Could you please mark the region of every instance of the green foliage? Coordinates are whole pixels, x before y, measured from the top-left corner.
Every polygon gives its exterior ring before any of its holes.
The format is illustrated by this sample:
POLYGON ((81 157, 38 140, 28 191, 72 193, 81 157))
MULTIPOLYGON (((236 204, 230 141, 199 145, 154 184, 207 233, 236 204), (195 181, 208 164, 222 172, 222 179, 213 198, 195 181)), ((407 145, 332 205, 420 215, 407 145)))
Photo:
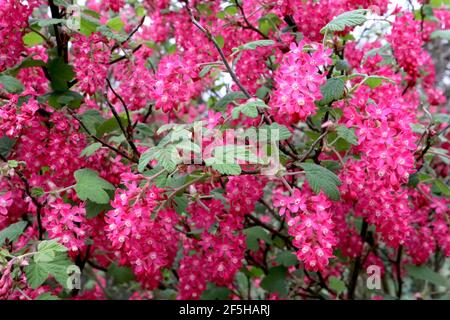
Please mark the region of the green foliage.
POLYGON ((365 22, 367 19, 365 15, 369 10, 363 9, 356 10, 345 12, 341 14, 336 17, 319 31, 323 34, 327 31, 343 31, 346 27, 350 27, 359 25, 365 22))
POLYGON ((134 280, 135 279, 134 275, 132 271, 129 267, 120 266, 119 267, 117 263, 113 263, 108 267, 107 271, 107 275, 113 279, 115 285, 116 284, 117 285, 129 282, 134 280))
POLYGON ((289 287, 286 277, 287 269, 283 266, 278 266, 270 269, 268 275, 263 279, 261 283, 261 287, 267 290, 272 293, 276 293, 282 298, 287 296, 289 287))
POLYGON ((329 285, 330 289, 334 290, 338 295, 342 293, 346 290, 346 287, 345 282, 338 278, 334 276, 331 276, 329 279, 329 285))
POLYGON ((122 113, 118 115, 119 121, 114 116, 106 120, 105 120, 97 126, 96 127, 95 131, 97 136, 102 136, 107 133, 109 133, 120 130, 120 127, 119 120, 124 128, 128 125, 128 120, 125 113, 122 113))
POLYGON ((338 78, 330 78, 332 79, 328 79, 326 83, 320 88, 323 97, 318 103, 322 106, 327 105, 342 98, 344 94, 344 83, 342 79, 338 78))
POLYGON ((338 125, 340 126, 337 126, 336 130, 338 137, 339 137, 354 145, 358 145, 358 139, 356 135, 355 134, 353 129, 350 129, 343 125, 338 125))
POLYGON ((149 163, 149 162, 153 160, 157 160, 159 165, 160 165, 164 168, 169 172, 173 172, 178 164, 181 163, 181 158, 176 147, 173 145, 166 146, 157 146, 150 148, 145 152, 141 156, 139 160, 138 169, 141 173, 149 163))
POLYGON ((35 289, 42 285, 46 281, 49 276, 53 276, 58 283, 67 289, 68 269, 72 264, 66 255, 67 248, 57 242, 57 238, 52 240, 41 241, 38 245, 37 251, 29 262, 29 265, 24 268, 28 283, 31 287, 35 289))
POLYGON ((27 47, 32 47, 36 45, 42 44, 44 41, 44 40, 41 35, 33 31, 30 32, 25 34, 22 38, 22 39, 24 43, 27 47))
POLYGON ((82 200, 90 200, 96 203, 101 204, 106 204, 110 202, 110 198, 106 190, 115 190, 114 186, 105 180, 99 177, 98 173, 90 169, 78 169, 74 174, 76 182, 75 186, 75 190, 78 197, 82 200))
POLYGON ((339 191, 337 187, 342 184, 338 176, 331 171, 321 166, 311 163, 303 163, 299 165, 305 170, 306 178, 312 190, 317 194, 322 190, 329 198, 336 201, 340 199, 340 195, 339 191))
POLYGON ((0 74, 0 85, 2 85, 4 89, 10 93, 17 94, 21 93, 24 89, 24 87, 22 83, 17 79, 11 76, 3 74, 0 74))
POLYGON ((5 135, 0 138, 0 153, 3 157, 7 158, 15 143, 15 140, 12 139, 5 135))
POLYGON ((90 144, 90 145, 83 149, 80 155, 81 156, 89 157, 95 153, 95 152, 101 148, 102 144, 98 142, 97 142, 90 144))
POLYGON ((117 16, 109 20, 108 21, 106 24, 108 27, 116 31, 121 31, 123 28, 125 24, 124 23, 119 16, 117 16))
POLYGON ((249 99, 247 102, 236 107, 232 110, 232 115, 233 119, 238 119, 240 114, 241 113, 251 118, 256 118, 258 115, 258 108, 269 108, 262 100, 258 99, 249 99))
POLYGON ((430 36, 431 39, 441 38, 442 39, 449 40, 450 42, 450 30, 435 30, 430 36))
POLYGON ((4 243, 7 238, 9 242, 13 242, 16 241, 23 232, 27 226, 27 222, 23 221, 18 221, 20 222, 14 223, 12 224, 0 231, 0 245, 1 247, 4 243))
POLYGON ((259 47, 271 46, 275 44, 276 43, 272 40, 256 40, 258 41, 254 41, 238 46, 240 47, 234 48, 232 50, 233 52, 237 52, 245 50, 254 50, 258 48, 259 47))
POLYGON ((218 101, 214 107, 215 110, 220 111, 222 112, 226 110, 227 105, 228 105, 236 100, 241 99, 245 99, 246 97, 244 93, 240 91, 233 91, 235 92, 230 92, 218 101))
POLYGON ((206 290, 202 292, 201 299, 204 300, 228 300, 231 293, 231 290, 225 287, 219 287, 212 283, 208 283, 207 285, 207 289, 206 290))
POLYGON ((448 197, 450 197, 450 188, 445 183, 438 179, 434 179, 436 180, 433 180, 434 185, 439 192, 440 193, 445 196, 448 197))
MULTIPOLYGON (((272 132, 274 131, 278 131, 278 135, 276 139, 276 141, 280 141, 288 139, 292 136, 292 135, 291 131, 285 126, 274 122, 272 124, 268 125, 264 125, 259 127, 260 129, 267 130, 267 136, 268 140, 272 138, 272 132)), ((260 135, 259 140, 260 141, 266 141, 264 140, 266 137, 260 135)))
POLYGON ((275 261, 281 265, 285 267, 288 267, 297 265, 299 262, 296 255, 293 252, 289 251, 281 251, 277 256, 275 261))
POLYGON ((101 25, 100 20, 99 21, 100 16, 97 12, 87 9, 86 9, 81 13, 80 26, 80 33, 86 36, 90 36, 93 32, 95 32, 100 25, 101 25))
MULTIPOLYGON (((109 203, 103 204, 94 202, 88 199, 85 204, 86 216, 89 220, 90 219, 95 217, 102 212, 104 212, 108 211, 112 209, 112 207, 109 203)), ((109 190, 108 195, 110 191, 109 190)))
POLYGON ((405 268, 410 276, 414 278, 427 281, 437 286, 447 287, 448 286, 447 281, 447 279, 432 270, 428 267, 424 265, 420 266, 412 265, 406 265, 405 268))
POLYGON ((75 75, 72 66, 66 64, 61 57, 57 57, 57 58, 50 60, 47 65, 47 69, 51 79, 51 86, 54 91, 59 92, 68 90, 68 82, 73 79, 75 75))
POLYGON ((260 248, 259 244, 259 240, 262 240, 269 244, 273 243, 267 231, 263 228, 259 226, 255 226, 243 230, 243 232, 246 236, 246 238, 247 248, 252 251, 256 251, 260 248))

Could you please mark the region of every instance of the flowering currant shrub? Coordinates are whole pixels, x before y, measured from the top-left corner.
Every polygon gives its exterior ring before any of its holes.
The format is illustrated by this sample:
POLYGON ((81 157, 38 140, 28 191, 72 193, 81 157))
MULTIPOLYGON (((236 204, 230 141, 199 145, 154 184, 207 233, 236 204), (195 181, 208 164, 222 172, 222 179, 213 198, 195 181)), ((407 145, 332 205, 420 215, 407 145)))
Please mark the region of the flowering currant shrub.
POLYGON ((391 1, 385 0, 193 0, 83 1, 83 5, 73 5, 72 1, 0 0, 0 263, 0 299, 448 299, 450 242, 449 222, 450 114, 449 104, 450 4, 448 0, 391 1))

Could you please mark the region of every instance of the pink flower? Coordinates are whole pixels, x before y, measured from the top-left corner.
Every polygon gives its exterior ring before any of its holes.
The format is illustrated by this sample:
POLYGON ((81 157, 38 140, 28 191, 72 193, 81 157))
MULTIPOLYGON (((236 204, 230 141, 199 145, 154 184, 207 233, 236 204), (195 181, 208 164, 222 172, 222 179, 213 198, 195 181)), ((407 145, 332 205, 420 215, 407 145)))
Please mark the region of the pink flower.
POLYGON ((302 42, 297 45, 291 42, 290 49, 291 51, 284 55, 280 67, 275 75, 276 90, 271 101, 273 108, 276 109, 280 116, 284 114, 295 115, 301 120, 305 120, 309 116, 315 114, 316 108, 314 101, 322 99, 322 95, 320 91, 320 86, 326 82, 326 78, 324 74, 319 74, 319 69, 331 62, 328 56, 332 53, 328 50, 324 51, 321 45, 312 44, 316 51, 312 56, 305 52, 306 43, 302 42))
POLYGON ((0 214, 6 216, 8 213, 8 209, 12 204, 13 200, 12 199, 12 194, 11 192, 7 192, 0 195, 0 214))

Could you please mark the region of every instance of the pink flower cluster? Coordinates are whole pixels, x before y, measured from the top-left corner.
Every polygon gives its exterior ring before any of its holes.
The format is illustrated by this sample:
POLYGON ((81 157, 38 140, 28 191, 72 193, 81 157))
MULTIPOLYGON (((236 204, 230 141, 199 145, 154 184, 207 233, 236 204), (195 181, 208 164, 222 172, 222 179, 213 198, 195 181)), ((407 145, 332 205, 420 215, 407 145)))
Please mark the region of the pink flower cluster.
POLYGON ((331 51, 323 49, 322 45, 316 44, 308 44, 302 41, 297 46, 294 42, 290 46, 290 52, 284 55, 280 66, 275 75, 275 81, 276 89, 271 100, 272 107, 277 111, 280 116, 286 115, 293 116, 298 120, 304 120, 309 116, 315 114, 316 108, 314 101, 322 99, 322 95, 319 87, 327 81, 324 73, 319 73, 320 68, 324 67, 331 62, 329 57, 331 51), (309 54, 310 49, 314 52, 309 54))
POLYGON ((144 287, 151 289, 157 287, 162 278, 161 272, 163 268, 170 267, 176 255, 179 234, 174 227, 178 220, 177 214, 172 209, 156 211, 162 198, 162 190, 148 184, 142 188, 138 186, 143 176, 130 174, 125 174, 121 177, 127 189, 117 189, 115 197, 112 203, 113 209, 106 214, 106 233, 119 259, 121 264, 130 266, 137 277, 144 287))
POLYGON ((108 67, 110 56, 110 49, 108 46, 108 42, 100 33, 94 33, 88 37, 77 34, 73 42, 74 68, 79 84, 81 90, 91 95, 95 93, 99 89, 103 88, 107 74, 108 67))
MULTIPOLYGON (((118 90, 118 92, 122 97, 130 110, 138 110, 145 107, 151 99, 152 91, 152 80, 153 82, 152 72, 147 65, 147 60, 151 55, 151 49, 142 49, 136 53, 132 69, 127 63, 119 64, 114 70, 115 72, 115 76, 120 83, 118 90)), ((119 102, 116 96, 111 93, 110 96, 110 100, 121 108, 123 107, 119 102)))
POLYGON ((20 60, 21 54, 25 49, 22 38, 24 34, 24 29, 28 24, 28 18, 35 7, 38 5, 39 1, 34 0, 23 2, 25 1, 13 0, 0 0, 0 40, 3 44, 0 48, 0 72, 15 65, 20 60))
POLYGON ((242 265, 246 245, 244 235, 238 231, 242 226, 241 217, 236 217, 227 212, 221 202, 213 199, 209 200, 203 202, 204 206, 196 204, 191 205, 188 210, 192 214, 188 225, 193 230, 203 230, 198 237, 194 237, 186 238, 183 244, 183 251, 184 255, 180 263, 178 273, 180 281, 179 286, 179 299, 199 299, 202 293, 206 288, 206 284, 210 282, 220 286, 229 286, 233 281, 236 273, 242 265))
POLYGON ((228 182, 226 186, 226 199, 228 200, 230 207, 230 213, 237 216, 243 216, 252 212, 253 212, 255 203, 258 200, 263 196, 263 190, 266 183, 264 179, 249 175, 245 175, 241 176, 235 177, 230 177, 228 182))
POLYGON ((401 16, 397 16, 393 25, 391 34, 387 36, 387 39, 391 45, 395 57, 400 67, 402 67, 408 76, 407 78, 409 85, 414 85, 417 79, 421 76, 420 71, 421 66, 425 65, 424 61, 426 53, 422 48, 423 44, 420 29, 421 21, 415 20, 413 14, 409 13, 406 13, 401 16))
POLYGON ((294 237, 293 244, 298 249, 297 254, 298 259, 304 263, 306 270, 311 271, 320 271, 325 269, 329 262, 329 259, 334 257, 333 250, 337 243, 337 239, 334 234, 334 223, 332 219, 331 203, 326 196, 322 193, 314 195, 308 187, 304 187, 302 191, 296 188, 291 196, 286 196, 275 192, 273 202, 274 206, 280 208, 280 215, 286 215, 289 229, 289 234, 294 237))
POLYGON ((192 66, 187 65, 181 60, 180 56, 173 55, 166 56, 160 61, 157 72, 152 83, 153 87, 151 96, 155 101, 155 108, 164 110, 162 112, 168 112, 173 110, 177 110, 182 106, 188 103, 193 96, 192 88, 194 84, 194 79, 197 75, 192 66))
POLYGON ((0 108, 0 130, 4 132, 8 136, 12 138, 17 136, 21 133, 23 128, 31 126, 34 115, 39 108, 38 102, 33 98, 31 98, 26 102, 23 101, 19 102, 19 96, 13 95, 7 103, 0 108))
POLYGON ((8 209, 11 205, 13 201, 12 198, 12 194, 11 192, 7 192, 0 195, 0 215, 6 216, 8 212, 8 209))
POLYGON ((85 208, 81 205, 77 206, 73 206, 68 203, 64 203, 59 197, 53 202, 48 204, 45 209, 42 221, 44 227, 47 231, 50 238, 53 239, 58 238, 60 243, 67 247, 72 253, 77 253, 84 249, 89 230, 88 229, 89 225, 87 223, 85 208))

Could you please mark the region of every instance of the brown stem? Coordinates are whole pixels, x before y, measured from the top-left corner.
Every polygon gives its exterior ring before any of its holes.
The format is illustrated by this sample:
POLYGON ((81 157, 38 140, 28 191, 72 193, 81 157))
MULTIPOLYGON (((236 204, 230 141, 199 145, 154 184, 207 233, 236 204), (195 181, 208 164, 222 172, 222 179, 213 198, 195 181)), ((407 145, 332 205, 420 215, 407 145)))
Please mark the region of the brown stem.
POLYGON ((72 110, 68 109, 69 113, 71 113, 72 116, 80 125, 86 132, 89 136, 99 143, 125 158, 130 161, 135 163, 135 160, 125 153, 117 148, 107 143, 90 132, 90 131, 81 120, 75 114, 72 110))
MULTIPOLYGON (((348 299, 353 300, 359 274, 362 264, 361 262, 362 252, 361 253, 356 259, 350 276, 350 280, 348 292, 348 299)), ((363 246, 362 250, 363 250, 367 232, 368 227, 368 223, 364 220, 363 221, 360 234, 363 242, 363 246)))

